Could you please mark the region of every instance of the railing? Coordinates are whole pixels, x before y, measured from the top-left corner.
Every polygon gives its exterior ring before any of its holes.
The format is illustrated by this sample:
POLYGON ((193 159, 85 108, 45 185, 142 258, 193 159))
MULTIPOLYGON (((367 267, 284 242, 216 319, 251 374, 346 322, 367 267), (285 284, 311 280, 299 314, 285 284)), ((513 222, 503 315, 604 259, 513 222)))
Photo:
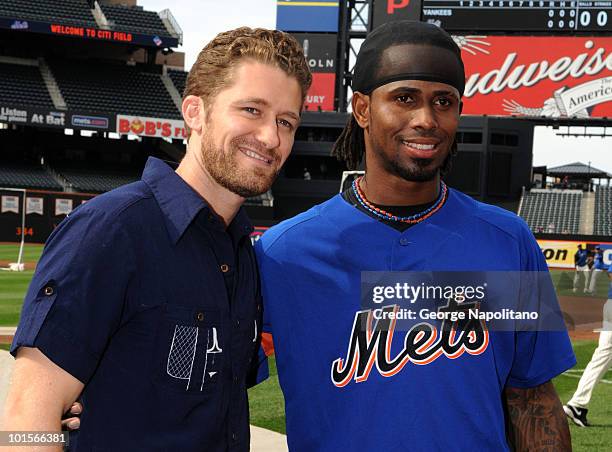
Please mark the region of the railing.
POLYGON ((178 23, 169 9, 166 9, 159 12, 158 14, 166 26, 166 27, 171 29, 167 30, 173 35, 177 37, 179 41, 179 45, 183 45, 183 33, 182 29, 178 23))

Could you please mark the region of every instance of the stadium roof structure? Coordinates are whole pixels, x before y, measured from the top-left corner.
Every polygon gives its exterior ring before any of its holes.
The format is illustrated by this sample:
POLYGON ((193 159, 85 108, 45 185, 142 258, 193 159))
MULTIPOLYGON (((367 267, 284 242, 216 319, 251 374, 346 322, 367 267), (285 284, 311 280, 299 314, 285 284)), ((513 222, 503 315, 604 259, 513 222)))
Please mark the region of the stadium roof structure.
POLYGON ((548 169, 546 173, 550 176, 562 177, 565 176, 580 176, 582 177, 586 176, 590 178, 612 178, 612 174, 585 164, 580 162, 576 162, 568 164, 548 169))

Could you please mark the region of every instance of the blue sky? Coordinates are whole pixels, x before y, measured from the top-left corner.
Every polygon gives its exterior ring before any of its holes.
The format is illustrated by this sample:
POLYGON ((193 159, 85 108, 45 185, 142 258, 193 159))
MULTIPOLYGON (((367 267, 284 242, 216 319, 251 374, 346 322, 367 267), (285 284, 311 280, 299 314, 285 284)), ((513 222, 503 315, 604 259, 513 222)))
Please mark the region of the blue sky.
MULTIPOLYGON (((179 50, 186 53, 185 69, 189 70, 201 48, 219 32, 242 26, 274 28, 276 20, 276 0, 181 0, 174 2, 166 0, 139 0, 138 4, 148 10, 157 11, 169 8, 184 31, 184 44, 179 50)), ((533 164, 537 166, 544 165, 551 167, 573 162, 580 161, 586 164, 590 161, 592 166, 612 173, 612 138, 578 138, 558 137, 551 128, 537 127, 535 132, 533 164)), ((612 124, 608 133, 612 133, 612 124)))

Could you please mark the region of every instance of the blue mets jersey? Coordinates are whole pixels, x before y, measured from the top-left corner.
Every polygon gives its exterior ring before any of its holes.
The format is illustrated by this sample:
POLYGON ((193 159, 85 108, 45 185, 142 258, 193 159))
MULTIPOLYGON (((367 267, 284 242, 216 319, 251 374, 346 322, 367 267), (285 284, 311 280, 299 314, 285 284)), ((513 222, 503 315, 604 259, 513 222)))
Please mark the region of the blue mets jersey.
POLYGON ((451 450, 507 450, 502 397, 505 386, 526 388, 541 385, 576 363, 566 331, 533 332, 491 331, 454 353, 441 349, 440 339, 426 343, 402 331, 390 331, 383 340, 360 322, 360 279, 362 271, 547 271, 545 260, 535 240, 524 222, 514 214, 476 201, 452 189, 446 204, 434 215, 402 232, 380 222, 347 203, 340 195, 270 229, 255 246, 261 270, 264 305, 264 331, 272 332, 280 384, 285 398, 288 444, 291 451, 362 451, 451 450), (413 354, 431 352, 428 359, 405 359, 400 362, 395 358, 405 351, 413 354))
POLYGON ((575 254, 575 262, 577 266, 585 266, 587 263, 588 251, 585 249, 581 249, 583 250, 578 250, 575 254))

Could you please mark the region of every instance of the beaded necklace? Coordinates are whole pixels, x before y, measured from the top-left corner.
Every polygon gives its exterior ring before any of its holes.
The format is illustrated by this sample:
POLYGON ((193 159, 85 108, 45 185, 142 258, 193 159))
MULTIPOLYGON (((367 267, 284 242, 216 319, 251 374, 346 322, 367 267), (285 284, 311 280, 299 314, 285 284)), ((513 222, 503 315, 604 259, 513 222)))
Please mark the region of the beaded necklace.
POLYGON ((444 204, 448 196, 448 190, 446 184, 442 180, 440 184, 441 186, 440 193, 434 205, 423 211, 417 214, 405 217, 397 216, 375 206, 369 202, 361 190, 359 183, 363 176, 362 176, 352 181, 352 189, 358 201, 362 207, 377 217, 389 221, 395 221, 413 224, 421 222, 428 218, 439 210, 444 204))

